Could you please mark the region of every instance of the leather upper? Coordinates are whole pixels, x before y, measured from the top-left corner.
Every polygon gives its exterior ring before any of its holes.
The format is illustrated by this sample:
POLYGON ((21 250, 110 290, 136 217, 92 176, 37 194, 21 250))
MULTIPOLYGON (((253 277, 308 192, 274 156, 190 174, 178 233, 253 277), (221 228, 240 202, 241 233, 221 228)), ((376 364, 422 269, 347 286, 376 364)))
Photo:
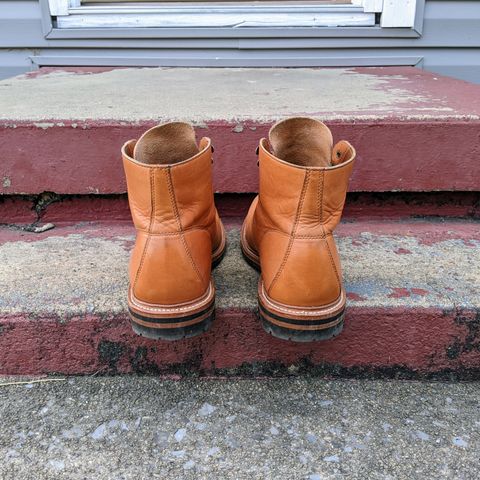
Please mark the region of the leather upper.
MULTIPOLYGON (((126 175, 129 203, 132 216, 137 232, 137 237, 129 267, 129 277, 133 295, 140 301, 157 305, 174 305, 190 302, 204 295, 210 284, 212 252, 219 247, 222 240, 223 230, 214 203, 212 181, 212 150, 210 139, 203 137, 195 155, 189 158, 171 163, 144 163, 133 158, 137 141, 131 140, 122 147, 123 163, 126 175)), ((175 151, 175 143, 169 149, 175 151)))
POLYGON ((281 122, 272 128, 269 141, 261 139, 259 149, 259 171, 260 177, 259 194, 251 206, 244 225, 245 237, 249 245, 260 257, 262 278, 267 295, 273 300, 283 304, 304 307, 322 306, 335 302, 341 294, 341 266, 332 233, 339 222, 344 205, 349 178, 353 167, 355 151, 347 141, 338 142, 333 148, 331 134, 326 126, 312 119, 295 118, 281 122), (278 128, 279 124, 284 132, 283 145, 278 146, 278 128), (277 152, 298 163, 292 163, 276 156, 277 152))

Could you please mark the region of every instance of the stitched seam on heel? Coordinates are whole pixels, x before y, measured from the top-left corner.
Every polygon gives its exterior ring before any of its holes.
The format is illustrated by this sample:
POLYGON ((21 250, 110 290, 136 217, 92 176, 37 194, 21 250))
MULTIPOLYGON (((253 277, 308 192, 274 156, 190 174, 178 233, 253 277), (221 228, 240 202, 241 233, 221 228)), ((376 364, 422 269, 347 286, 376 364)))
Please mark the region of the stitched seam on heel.
POLYGON ((310 178, 310 171, 306 170, 304 180, 300 197, 296 212, 294 224, 292 228, 288 245, 283 259, 278 271, 277 272, 268 289, 267 292, 269 294, 280 276, 285 266, 289 256, 292 249, 295 238, 295 234, 298 226, 304 201, 306 194, 310 178))
POLYGON ((332 253, 327 238, 328 234, 323 224, 324 199, 323 195, 324 191, 325 177, 325 171, 322 171, 321 191, 320 202, 320 206, 319 217, 320 225, 322 232, 322 238, 325 243, 328 255, 329 255, 330 261, 336 277, 339 289, 341 290, 341 280, 337 268, 336 268, 332 253))
POLYGON ((324 193, 325 175, 325 171, 318 172, 320 176, 318 188, 318 205, 319 219, 319 223, 321 224, 323 220, 323 197, 324 193))
POLYGON ((206 280, 202 276, 200 271, 194 260, 185 238, 185 236, 180 217, 176 198, 173 186, 173 182, 171 172, 171 167, 169 166, 167 170, 167 181, 170 199, 174 213, 175 218, 178 227, 180 231, 180 236, 183 246, 191 264, 194 270, 202 282, 206 280))
POLYGON ((341 281, 338 270, 337 270, 330 247, 328 243, 327 235, 323 226, 322 225, 322 229, 324 232, 324 236, 323 238, 325 242, 332 267, 335 273, 339 288, 341 291, 341 281))
POLYGON ((155 184, 155 174, 153 169, 150 169, 149 173, 150 179, 150 185, 151 209, 147 237, 139 266, 137 270, 133 286, 131 287, 134 293, 139 277, 140 273, 143 267, 149 243, 151 238, 150 234, 152 230, 155 212, 155 196, 154 192, 155 184))

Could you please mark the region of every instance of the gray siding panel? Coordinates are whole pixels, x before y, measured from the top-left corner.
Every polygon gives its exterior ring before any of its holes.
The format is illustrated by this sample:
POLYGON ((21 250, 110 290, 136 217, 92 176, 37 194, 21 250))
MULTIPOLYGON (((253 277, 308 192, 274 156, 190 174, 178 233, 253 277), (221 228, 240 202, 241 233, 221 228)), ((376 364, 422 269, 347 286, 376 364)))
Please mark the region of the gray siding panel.
POLYGON ((0 49, 0 78, 8 78, 34 69, 35 67, 32 62, 30 57, 35 53, 31 50, 23 49, 8 50, 4 49, 0 49))
MULTIPOLYGON (((229 32, 229 38, 223 38, 218 30, 212 38, 196 38, 193 30, 191 38, 174 38, 172 31, 169 38, 55 38, 51 35, 46 39, 42 17, 42 9, 38 0, 0 1, 0 79, 45 65, 114 65, 217 66, 283 66, 414 65, 442 74, 480 83, 480 1, 426 0, 422 37, 338 37, 334 36, 318 37, 308 36, 312 30, 288 31, 278 38, 265 36, 252 38, 252 33, 229 32)), ((149 34, 143 28, 142 35, 149 34)))
POLYGON ((42 20, 40 4, 37 0, 26 0, 10 1, 0 1, 0 48, 17 47, 17 48, 34 47, 48 44, 44 38, 42 26, 42 20))

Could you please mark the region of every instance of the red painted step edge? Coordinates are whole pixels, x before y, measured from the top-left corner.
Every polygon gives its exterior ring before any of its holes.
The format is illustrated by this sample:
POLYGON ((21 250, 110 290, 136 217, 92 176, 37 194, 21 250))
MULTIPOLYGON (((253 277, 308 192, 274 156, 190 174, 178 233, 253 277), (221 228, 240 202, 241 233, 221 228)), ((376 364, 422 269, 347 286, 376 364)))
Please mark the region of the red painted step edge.
MULTIPOLYGON (((342 217, 344 220, 355 219, 394 219, 428 217, 433 217, 480 218, 480 192, 440 192, 416 193, 412 192, 364 193, 352 193, 348 194, 342 217)), ((43 223, 68 224, 84 221, 132 222, 126 194, 102 196, 98 195, 61 196, 52 198, 47 195, 47 204, 43 198, 27 196, 0 196, 0 224, 29 224, 38 220, 43 223), (42 204, 38 211, 35 210, 35 204, 42 204)), ((237 218, 241 220, 245 217, 255 194, 218 194, 214 200, 221 218, 237 218)))
MULTIPOLYGON (((389 119, 380 121, 328 122, 336 140, 347 139, 357 148, 358 158, 349 189, 354 192, 413 191, 480 191, 479 133, 480 122, 459 120, 413 121, 389 119)), ((126 190, 124 174, 119 153, 120 147, 126 140, 139 137, 153 122, 131 124, 94 121, 76 123, 56 119, 51 127, 43 128, 31 123, 0 122, 0 149, 9 154, 3 156, 0 168, 0 194, 36 194, 47 191, 63 194, 99 194, 122 193, 126 190)), ((210 136, 215 147, 214 162, 214 187, 217 192, 256 192, 258 187, 258 173, 255 152, 259 139, 267 135, 270 124, 247 122, 240 124, 225 122, 212 122, 197 130, 197 136, 210 136)))
POLYGON ((480 313, 472 311, 442 311, 434 309, 410 308, 379 309, 373 308, 353 307, 348 310, 344 332, 335 339, 318 343, 298 344, 276 339, 264 332, 253 311, 219 311, 211 331, 193 339, 171 342, 149 340, 133 334, 126 316, 103 318, 92 316, 71 319, 63 323, 54 317, 33 320, 20 316, 0 318, 0 375, 23 375, 52 373, 71 374, 150 372, 165 373, 242 374, 249 371, 259 374, 269 373, 273 370, 293 373, 292 365, 308 365, 308 372, 333 373, 340 370, 345 372, 357 370, 407 372, 413 376, 454 372, 480 378, 480 341, 476 333, 479 327, 480 313))

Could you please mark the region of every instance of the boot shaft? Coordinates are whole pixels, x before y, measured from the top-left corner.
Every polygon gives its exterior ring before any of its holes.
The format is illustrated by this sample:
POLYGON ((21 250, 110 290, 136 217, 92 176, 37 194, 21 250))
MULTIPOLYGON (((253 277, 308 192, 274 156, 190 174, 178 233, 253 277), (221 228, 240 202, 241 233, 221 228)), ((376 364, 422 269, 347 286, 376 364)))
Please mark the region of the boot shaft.
MULTIPOLYGON (((122 154, 127 183, 128 196, 131 213, 136 229, 153 233, 160 233, 177 232, 193 227, 203 227, 210 224, 215 215, 212 180, 212 148, 210 139, 202 138, 196 153, 192 156, 174 163, 162 164, 150 164, 134 159, 134 152, 137 144, 137 140, 131 140, 122 147, 122 154)), ((169 147, 171 151, 175 153, 175 139, 169 147)))
POLYGON ((259 170, 260 177, 259 200, 259 212, 268 219, 272 227, 290 235, 295 228, 295 234, 302 236, 316 236, 333 231, 340 220, 355 156, 354 148, 346 141, 338 142, 334 147, 330 130, 321 123, 311 119, 294 118, 280 123, 273 127, 270 133, 270 142, 262 138, 259 148, 259 170))

